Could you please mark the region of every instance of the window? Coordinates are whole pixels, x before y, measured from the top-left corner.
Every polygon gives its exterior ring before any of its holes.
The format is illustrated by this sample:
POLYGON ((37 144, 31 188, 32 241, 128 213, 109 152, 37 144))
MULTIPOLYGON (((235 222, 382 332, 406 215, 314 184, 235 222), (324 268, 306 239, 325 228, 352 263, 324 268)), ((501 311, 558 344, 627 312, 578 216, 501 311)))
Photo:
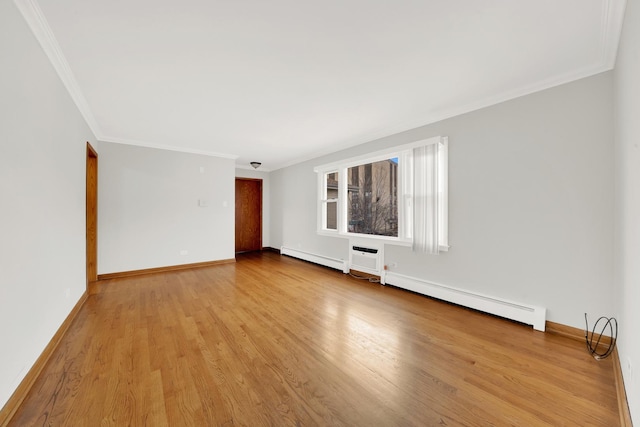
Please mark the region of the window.
POLYGON ((398 182, 397 177, 398 157, 354 166, 347 168, 348 185, 347 218, 347 232, 359 234, 389 236, 398 237, 398 182))
POLYGON ((315 168, 319 178, 318 233, 342 237, 360 237, 385 240, 389 243, 413 246, 414 250, 434 253, 448 249, 448 227, 447 223, 448 209, 448 187, 447 183, 448 155, 448 140, 442 136, 429 139, 315 168))
POLYGON ((324 175, 321 199, 322 209, 322 230, 337 230, 338 211, 337 207, 338 203, 338 172, 335 171, 326 173, 324 175))

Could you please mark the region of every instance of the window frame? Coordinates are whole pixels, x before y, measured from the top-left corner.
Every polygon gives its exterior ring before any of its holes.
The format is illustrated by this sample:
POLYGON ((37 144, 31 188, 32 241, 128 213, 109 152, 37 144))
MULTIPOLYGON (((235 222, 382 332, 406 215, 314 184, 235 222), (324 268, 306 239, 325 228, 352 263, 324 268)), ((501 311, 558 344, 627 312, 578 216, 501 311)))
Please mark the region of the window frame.
POLYGON ((329 170, 321 174, 319 193, 321 196, 319 201, 320 209, 318 217, 320 221, 318 229, 319 231, 328 232, 337 232, 340 228, 340 221, 339 198, 341 181, 340 177, 342 176, 341 172, 337 169, 333 170, 329 170), (336 172, 338 179, 338 193, 336 198, 329 198, 327 188, 328 176, 336 172), (329 203, 336 203, 336 230, 327 228, 328 212, 327 206, 328 207, 329 203))
POLYGON ((413 242, 412 226, 413 220, 413 148, 433 144, 441 144, 442 155, 439 164, 441 192, 440 196, 439 229, 439 251, 445 251, 449 250, 448 239, 448 138, 438 136, 358 156, 315 167, 314 171, 318 174, 317 234, 343 238, 370 239, 400 246, 411 246, 413 242), (349 168, 383 160, 387 160, 398 157, 397 185, 398 227, 398 237, 349 232, 347 224, 348 206, 348 176, 347 172, 349 168), (336 199, 327 200, 326 189, 327 175, 338 172, 337 223, 337 229, 326 229, 326 205, 336 199))

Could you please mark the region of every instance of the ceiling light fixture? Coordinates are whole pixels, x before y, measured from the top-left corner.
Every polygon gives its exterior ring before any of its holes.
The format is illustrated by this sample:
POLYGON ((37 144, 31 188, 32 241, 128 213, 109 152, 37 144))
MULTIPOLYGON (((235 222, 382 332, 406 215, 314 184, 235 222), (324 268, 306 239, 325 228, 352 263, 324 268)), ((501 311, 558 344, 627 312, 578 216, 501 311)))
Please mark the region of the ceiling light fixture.
POLYGON ((261 162, 260 162, 252 161, 254 162, 250 162, 250 164, 254 169, 258 169, 261 165, 261 162))

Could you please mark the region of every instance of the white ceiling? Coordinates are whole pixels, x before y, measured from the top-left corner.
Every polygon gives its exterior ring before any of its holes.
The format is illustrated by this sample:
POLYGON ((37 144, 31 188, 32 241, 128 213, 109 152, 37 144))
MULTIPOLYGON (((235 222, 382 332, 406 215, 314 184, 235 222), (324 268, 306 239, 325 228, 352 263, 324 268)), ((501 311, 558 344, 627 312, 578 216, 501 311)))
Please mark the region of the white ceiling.
POLYGON ((97 137, 101 140, 237 158, 237 165, 243 167, 253 160, 262 161, 264 170, 274 170, 294 163, 593 74, 613 68, 626 0, 331 0, 315 1, 293 0, 15 0, 97 137))

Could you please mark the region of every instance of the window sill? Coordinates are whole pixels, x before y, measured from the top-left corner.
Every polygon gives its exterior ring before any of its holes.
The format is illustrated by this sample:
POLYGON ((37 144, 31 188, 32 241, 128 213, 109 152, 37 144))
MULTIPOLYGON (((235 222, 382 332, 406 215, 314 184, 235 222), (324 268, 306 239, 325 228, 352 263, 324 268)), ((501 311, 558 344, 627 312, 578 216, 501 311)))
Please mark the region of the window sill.
POLYGON ((337 231, 327 230, 317 230, 317 234, 322 236, 335 237, 343 237, 339 235, 337 231))
POLYGON ((349 239, 368 240, 377 242, 381 242, 385 244, 408 247, 412 247, 412 242, 408 240, 402 240, 397 238, 385 236, 372 235, 352 233, 342 233, 337 231, 323 230, 318 230, 317 234, 322 236, 342 238, 349 239))
MULTIPOLYGON (((407 240, 403 240, 395 238, 384 236, 369 235, 352 233, 341 233, 337 231, 325 230, 317 230, 317 234, 322 236, 348 239, 369 240, 391 245, 407 247, 411 247, 414 242, 407 240)), ((439 252, 449 252, 450 246, 448 245, 439 245, 439 252)))

